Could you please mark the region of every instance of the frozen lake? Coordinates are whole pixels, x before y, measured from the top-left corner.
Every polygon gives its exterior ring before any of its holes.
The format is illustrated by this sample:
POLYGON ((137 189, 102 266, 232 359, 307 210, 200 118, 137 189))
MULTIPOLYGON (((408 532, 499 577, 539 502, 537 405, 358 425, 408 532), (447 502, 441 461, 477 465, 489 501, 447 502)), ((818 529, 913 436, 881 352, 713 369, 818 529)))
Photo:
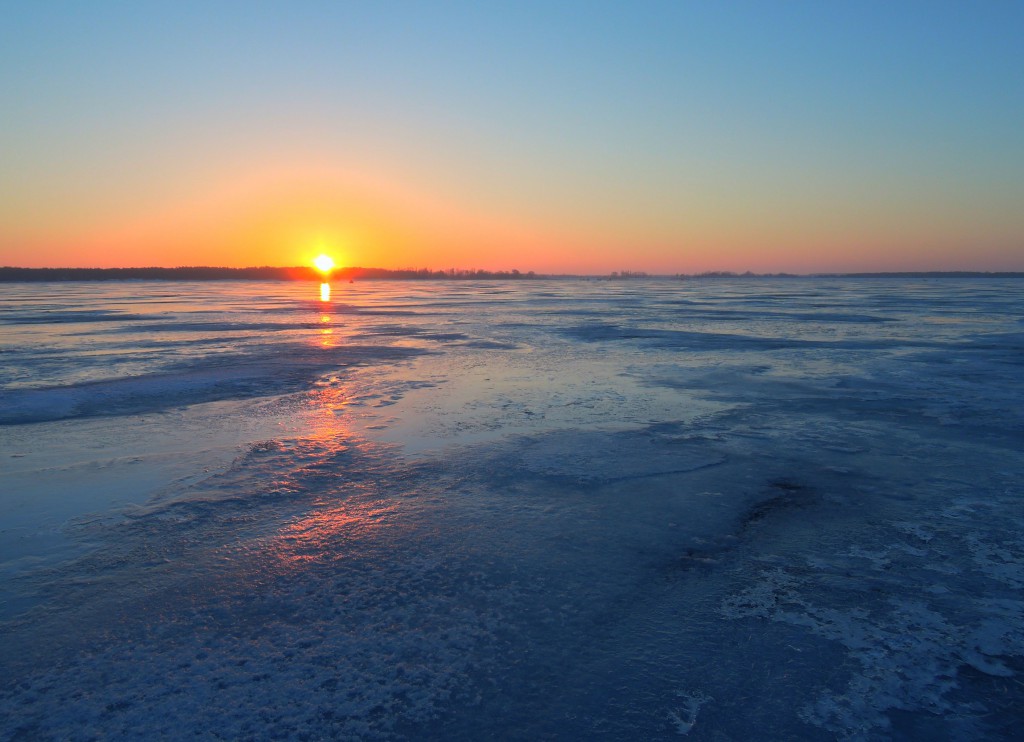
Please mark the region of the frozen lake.
POLYGON ((370 282, 336 285, 328 302, 314 284, 256 282, 4 284, 0 298, 0 735, 5 739, 457 739, 928 740, 1017 739, 1024 715, 1024 280, 994 279, 790 279, 461 282, 370 282))

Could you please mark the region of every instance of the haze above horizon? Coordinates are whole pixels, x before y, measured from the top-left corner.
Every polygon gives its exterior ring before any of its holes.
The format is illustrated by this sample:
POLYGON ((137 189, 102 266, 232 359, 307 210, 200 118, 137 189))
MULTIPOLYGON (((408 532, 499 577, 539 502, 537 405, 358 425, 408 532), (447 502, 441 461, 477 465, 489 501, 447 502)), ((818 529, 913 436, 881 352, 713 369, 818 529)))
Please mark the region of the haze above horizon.
POLYGON ((20 4, 6 9, 0 45, 0 266, 49 267, 308 265, 321 252, 343 265, 463 267, 497 271, 519 267, 545 273, 605 274, 625 268, 657 274, 706 272, 1019 271, 1024 268, 1024 100, 1019 40, 1024 32, 1024 5, 1016 3, 686 3, 522 2, 503 7, 474 3, 279 4, 183 2, 172 4, 20 4))

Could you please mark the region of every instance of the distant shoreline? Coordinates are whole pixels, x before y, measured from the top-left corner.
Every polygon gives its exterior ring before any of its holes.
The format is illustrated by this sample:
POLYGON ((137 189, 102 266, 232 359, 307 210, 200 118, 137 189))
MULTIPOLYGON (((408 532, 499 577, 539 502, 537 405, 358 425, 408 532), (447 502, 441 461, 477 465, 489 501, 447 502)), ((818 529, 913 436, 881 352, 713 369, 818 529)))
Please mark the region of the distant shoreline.
POLYGON ((327 278, 313 267, 258 267, 236 268, 199 266, 168 268, 156 267, 134 268, 23 268, 6 266, 0 268, 0 282, 97 281, 122 280, 191 281, 248 280, 312 281, 384 280, 431 280, 444 279, 513 280, 539 278, 533 272, 521 273, 517 270, 501 271, 402 269, 389 269, 350 267, 333 270, 327 278))
POLYGON ((287 281, 418 280, 526 280, 547 279, 612 280, 616 281, 641 279, 690 280, 751 278, 1024 278, 1024 271, 987 272, 979 271, 924 271, 791 274, 787 273, 763 274, 722 272, 718 271, 695 274, 653 275, 623 271, 609 275, 537 274, 533 272, 468 270, 390 269, 353 267, 334 270, 327 279, 312 267, 260 267, 238 268, 215 267, 137 268, 25 268, 0 266, 0 282, 59 282, 129 280, 168 281, 276 280, 287 281))

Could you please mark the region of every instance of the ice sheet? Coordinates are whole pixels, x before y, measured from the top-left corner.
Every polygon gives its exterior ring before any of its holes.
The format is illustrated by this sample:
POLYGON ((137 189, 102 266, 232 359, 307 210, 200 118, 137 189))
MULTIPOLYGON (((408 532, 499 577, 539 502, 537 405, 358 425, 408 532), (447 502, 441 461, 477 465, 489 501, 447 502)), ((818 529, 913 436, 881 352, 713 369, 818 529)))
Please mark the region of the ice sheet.
POLYGON ((16 286, 0 304, 0 533, 4 684, 0 692, 1 735, 34 739, 148 738, 573 739, 1012 739, 1024 718, 1024 512, 1019 505, 1024 458, 1024 339, 1019 280, 752 279, 705 281, 380 282, 336 287, 333 303, 318 302, 318 286, 251 283, 16 286))

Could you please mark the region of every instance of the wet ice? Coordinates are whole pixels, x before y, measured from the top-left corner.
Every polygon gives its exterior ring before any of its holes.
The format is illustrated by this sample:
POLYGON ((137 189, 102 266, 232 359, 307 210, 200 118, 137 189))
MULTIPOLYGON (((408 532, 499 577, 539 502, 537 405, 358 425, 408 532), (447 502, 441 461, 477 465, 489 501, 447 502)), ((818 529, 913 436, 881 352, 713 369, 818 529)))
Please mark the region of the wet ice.
POLYGON ((1023 717, 1024 547, 1019 485, 1024 468, 1019 280, 752 279, 705 281, 364 283, 334 291, 334 304, 318 302, 315 285, 252 283, 17 286, 3 299, 0 410, 0 506, 5 736, 48 739, 126 737, 548 738, 1011 739, 1023 717))

